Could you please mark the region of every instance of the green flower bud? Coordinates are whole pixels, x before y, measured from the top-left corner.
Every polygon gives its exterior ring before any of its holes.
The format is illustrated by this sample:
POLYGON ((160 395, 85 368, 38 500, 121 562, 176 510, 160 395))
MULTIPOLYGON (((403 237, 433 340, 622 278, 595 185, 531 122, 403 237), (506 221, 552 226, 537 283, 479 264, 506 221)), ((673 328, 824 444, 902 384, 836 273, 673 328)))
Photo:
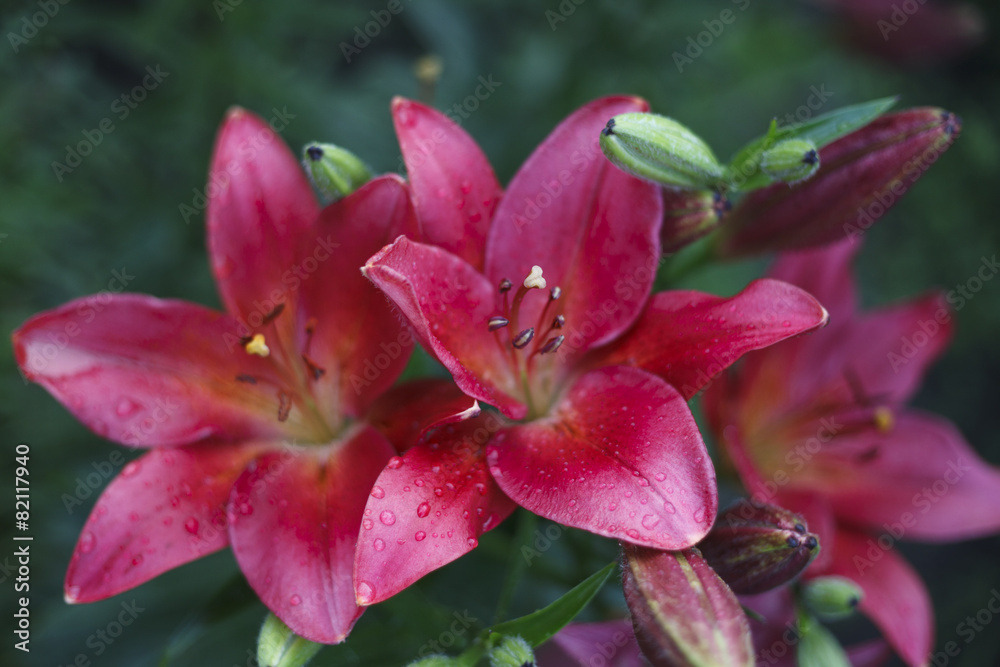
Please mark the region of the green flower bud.
POLYGON ((303 164, 307 173, 315 188, 319 191, 326 203, 330 203, 350 194, 371 179, 371 173, 361 160, 351 152, 332 144, 309 143, 303 150, 303 164))
POLYGON ((323 648, 323 644, 315 643, 296 635, 280 620, 273 614, 269 614, 261 629, 258 641, 257 661, 263 667, 302 667, 308 664, 318 651, 323 648))
POLYGON ((623 113, 609 120, 600 137, 601 148, 610 161, 627 173, 673 189, 704 189, 719 185, 726 171, 718 162, 708 145, 687 128, 670 118, 648 113, 623 113))
POLYGON ((500 642, 489 654, 491 667, 535 667, 535 658, 531 645, 521 637, 508 635, 503 637, 500 642))
POLYGON ((810 667, 851 667, 851 662, 837 639, 823 626, 814 620, 799 618, 799 625, 800 639, 797 649, 797 664, 810 667))
POLYGON ((779 142, 761 154, 760 163, 761 170, 774 180, 791 184, 808 179, 819 169, 820 163, 819 154, 814 143, 810 141, 801 139, 789 139, 779 142))
POLYGON ((802 589, 802 599, 807 608, 820 619, 829 621, 842 619, 852 615, 863 597, 863 591, 856 583, 844 577, 836 576, 828 576, 814 579, 805 584, 802 589))
POLYGON ((455 659, 441 654, 434 654, 415 661, 408 664, 407 667, 453 667, 462 663, 455 659))

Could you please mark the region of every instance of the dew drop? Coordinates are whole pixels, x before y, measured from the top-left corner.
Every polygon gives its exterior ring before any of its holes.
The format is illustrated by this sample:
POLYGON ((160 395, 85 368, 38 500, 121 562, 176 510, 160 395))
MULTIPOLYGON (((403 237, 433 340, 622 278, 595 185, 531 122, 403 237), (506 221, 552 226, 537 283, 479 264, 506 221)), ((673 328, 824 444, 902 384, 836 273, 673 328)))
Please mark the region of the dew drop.
POLYGON ((134 475, 139 472, 141 466, 138 461, 132 461, 125 466, 122 470, 121 475, 125 477, 129 477, 134 475))
POLYGON ((396 456, 392 456, 389 460, 386 467, 390 469, 396 469, 400 468, 403 464, 403 458, 396 456))
POLYGON ((373 498, 380 499, 384 498, 385 494, 384 490, 378 486, 374 486, 370 494, 373 498))
POLYGON ((609 504, 608 509, 610 511, 614 511, 618 508, 617 504, 613 503, 610 503, 612 504, 609 504))
POLYGON ((417 508, 417 516, 421 518, 428 516, 430 509, 429 503, 423 502, 417 508))
POLYGON ((239 503, 238 509, 239 513, 243 516, 248 516, 252 514, 254 510, 252 505, 246 502, 239 503))
POLYGON ((85 554, 91 552, 95 545, 96 539, 92 532, 86 531, 81 536, 79 544, 80 552, 85 554))
POLYGON ((645 529, 650 530, 654 529, 658 524, 660 520, 659 518, 652 514, 647 514, 642 517, 641 524, 645 529))
POLYGON ((414 482, 415 486, 420 487, 424 487, 425 483, 423 479, 415 479, 414 482))
POLYGON ((358 602, 364 605, 371 604, 375 596, 375 589, 369 582, 361 581, 357 584, 356 595, 358 602))
POLYGON ((120 417, 127 417, 133 414, 141 408, 139 404, 128 398, 121 398, 116 407, 116 414, 120 417))
POLYGON ((384 525, 389 526, 394 525, 396 518, 393 512, 389 510, 384 510, 380 515, 380 520, 384 525))
POLYGON ((199 527, 199 523, 197 519, 193 517, 190 517, 185 520, 184 527, 186 531, 193 535, 197 534, 199 527))
POLYGON ((297 594, 293 594, 289 599, 289 604, 292 606, 296 606, 300 605, 302 601, 301 597, 297 594))
POLYGON ((631 528, 626 531, 626 534, 630 537, 634 539, 638 539, 639 535, 638 531, 635 528, 631 528))
POLYGON ((474 548, 478 545, 478 541, 475 537, 471 537, 467 539, 467 543, 470 548, 474 548))
POLYGON ((435 496, 439 497, 443 496, 443 489, 439 487, 434 487, 434 492, 435 496))
POLYGON ((475 484, 476 491, 477 490, 478 491, 480 495, 486 495, 486 487, 484 483, 480 482, 479 482, 475 484))
POLYGON ((132 559, 131 563, 133 566, 137 566, 141 565, 144 559, 143 555, 141 553, 135 555, 132 559))
POLYGON ((414 538, 417 542, 422 541, 426 538, 426 533, 423 531, 419 531, 415 533, 414 538))
POLYGON ((693 518, 696 523, 704 523, 706 520, 706 515, 707 513, 705 508, 700 508, 694 513, 693 518))
POLYGON ((675 506, 669 501, 664 502, 664 510, 670 514, 674 514, 677 511, 675 506))
POLYGON ((655 474, 655 479, 660 482, 664 482, 666 478, 666 474, 662 472, 655 474))
POLYGON ((380 552, 384 550, 385 546, 385 542, 380 538, 376 538, 373 542, 373 547, 375 550, 380 552))
POLYGON ((363 528, 366 530, 371 530, 373 527, 373 521, 369 518, 365 518, 363 521, 363 528))
POLYGON ((782 322, 782 326, 787 328, 791 326, 791 322, 787 320, 782 322))

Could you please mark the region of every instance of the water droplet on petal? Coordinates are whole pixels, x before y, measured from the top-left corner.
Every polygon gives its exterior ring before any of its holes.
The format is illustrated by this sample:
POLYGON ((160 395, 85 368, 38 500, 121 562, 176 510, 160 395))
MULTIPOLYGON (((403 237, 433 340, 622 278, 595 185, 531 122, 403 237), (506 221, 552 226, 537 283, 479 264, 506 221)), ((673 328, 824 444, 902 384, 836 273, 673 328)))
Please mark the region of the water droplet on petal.
POLYGON ((430 509, 429 503, 423 502, 417 508, 417 516, 421 518, 428 516, 430 509))
POLYGON ((662 472, 655 474, 655 479, 660 482, 665 481, 666 477, 666 474, 662 472))
POLYGON ((707 510, 704 508, 700 508, 694 513, 693 518, 696 523, 704 523, 706 520, 707 510))
POLYGON ((467 539, 467 543, 470 548, 474 548, 478 545, 478 541, 475 537, 471 537, 467 539))
POLYGON ((197 519, 193 517, 190 517, 185 520, 184 527, 186 531, 193 535, 197 534, 199 527, 199 523, 197 519))
POLYGON ((674 514, 677 511, 675 506, 669 501, 664 502, 664 510, 670 514, 674 514))
POLYGON ((417 542, 424 540, 426 537, 426 533, 423 531, 419 531, 415 533, 414 538, 417 542))
POLYGON ((375 588, 368 582, 364 581, 360 581, 357 586, 356 593, 356 597, 358 602, 363 605, 371 604, 375 596, 375 588))
POLYGON ((394 525, 396 518, 393 512, 389 510, 384 510, 380 515, 380 520, 384 525, 389 526, 394 525))
POLYGON ((132 559, 131 563, 133 566, 137 566, 141 565, 144 559, 143 555, 141 553, 135 555, 132 559))
POLYGON ((125 466, 121 471, 121 475, 125 477, 129 477, 134 475, 139 472, 141 466, 138 461, 132 461, 125 466))
POLYGON ((630 537, 634 539, 638 539, 639 538, 639 534, 637 530, 633 528, 631 528, 626 531, 626 534, 630 537))
POLYGON ((81 536, 79 543, 80 552, 85 554, 91 552, 95 545, 96 539, 92 532, 86 530, 81 536))
POLYGON ((443 495, 443 489, 439 487, 435 487, 437 488, 434 488, 434 494, 438 497, 444 496, 443 495))
POLYGON ((396 469, 400 468, 403 464, 403 458, 396 456, 392 456, 389 460, 386 467, 390 469, 396 469))
POLYGON ((645 529, 650 530, 654 529, 659 522, 660 518, 652 514, 647 514, 642 517, 641 524, 645 529))
POLYGON ((380 551, 384 550, 385 546, 385 542, 380 538, 376 538, 373 543, 373 547, 376 551, 380 551))
POLYGON ((133 414, 141 408, 139 404, 128 398, 121 398, 116 407, 116 414, 120 417, 127 417, 133 414))
POLYGON ((475 484, 476 491, 477 490, 478 491, 480 495, 486 495, 486 487, 484 483, 480 482, 479 482, 475 484))
POLYGON ((419 487, 423 487, 425 483, 424 480, 420 479, 415 479, 414 482, 415 486, 419 487))
POLYGON ((301 597, 297 594, 293 594, 289 599, 289 604, 292 606, 298 606, 302 601, 301 597))
POLYGON ((380 499, 384 498, 385 494, 384 490, 380 486, 375 486, 372 490, 370 495, 376 499, 380 499))
POLYGON ((370 518, 365 518, 363 521, 363 528, 366 530, 371 530, 373 527, 373 522, 370 518))

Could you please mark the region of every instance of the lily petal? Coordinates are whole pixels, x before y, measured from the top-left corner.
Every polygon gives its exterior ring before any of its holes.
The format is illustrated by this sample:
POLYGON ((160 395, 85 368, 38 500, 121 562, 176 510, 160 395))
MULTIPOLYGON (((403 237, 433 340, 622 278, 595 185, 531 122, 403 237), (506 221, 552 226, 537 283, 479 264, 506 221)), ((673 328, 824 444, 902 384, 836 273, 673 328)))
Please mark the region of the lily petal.
POLYGON ((247 354, 240 343, 237 324, 229 316, 194 304, 133 294, 101 295, 79 299, 31 318, 12 335, 16 359, 26 378, 42 385, 78 419, 99 435, 130 446, 165 446, 189 444, 207 438, 230 440, 263 439, 305 433, 294 409, 285 423, 278 422, 279 392, 283 384, 266 360, 247 354))
POLYGON ((553 408, 551 417, 501 430, 487 446, 490 471, 504 492, 520 505, 553 521, 624 541, 660 549, 683 549, 695 543, 708 532, 717 510, 715 472, 685 399, 671 386, 654 376, 632 367, 615 366, 589 372, 578 378, 553 408))
POLYGON ((216 139, 209 176, 207 213, 208 243, 212 266, 222 301, 229 312, 253 329, 279 304, 294 294, 281 279, 298 264, 297 251, 301 236, 308 232, 319 211, 312 189, 296 157, 263 119, 240 107, 229 111, 216 139))
MULTIPOLYGON (((304 246, 299 252, 301 271, 292 275, 293 282, 301 277, 298 334, 302 343, 298 346, 324 374, 311 382, 318 405, 329 413, 343 409, 348 416, 358 417, 374 399, 392 384, 405 367, 412 349, 412 334, 403 327, 391 306, 359 270, 366 260, 390 241, 389 233, 405 225, 414 216, 405 185, 398 176, 384 176, 371 181, 352 194, 323 209, 311 234, 303 238, 304 246)), ((339 414, 328 414, 328 422, 336 424, 343 417, 339 414)))
POLYGON ((228 507, 230 541, 238 564, 259 597, 293 632, 312 641, 330 644, 343 641, 363 610, 356 605, 352 576, 355 545, 361 526, 364 506, 372 485, 393 452, 390 444, 374 429, 367 427, 328 449, 285 449, 262 456, 235 483, 228 507))
POLYGON ((526 412, 526 405, 514 398, 520 391, 513 374, 509 371, 510 361, 488 328, 489 318, 500 313, 497 307, 497 285, 492 285, 468 263, 442 249, 401 237, 371 258, 363 269, 364 274, 392 300, 409 322, 417 338, 451 373, 459 387, 470 396, 497 407, 511 418, 520 419, 526 412))
MULTIPOLYGON (((561 310, 566 320, 566 342, 560 350, 562 356, 580 353, 613 339, 630 326, 639 315, 652 286, 660 256, 659 230, 662 223, 662 201, 658 187, 627 175, 607 161, 599 147, 600 131, 611 117, 624 112, 647 111, 648 104, 634 97, 608 97, 589 103, 564 120, 533 153, 512 180, 497 212, 487 240, 486 274, 494 285, 505 278, 517 283, 528 275, 533 265, 540 265, 550 286, 562 287, 561 310)), ((522 307, 523 321, 535 322, 545 300, 526 300, 522 307)))
POLYGON ((909 410, 897 416, 889 433, 875 429, 835 438, 802 472, 796 483, 827 495, 836 514, 844 520, 879 531, 892 529, 910 539, 952 541, 982 536, 1000 531, 1000 470, 984 462, 968 444, 951 422, 936 416, 909 410))
POLYGON ((65 591, 67 603, 80 603, 101 600, 139 585, 166 571, 223 548, 228 544, 225 509, 231 488, 245 467, 262 449, 256 445, 222 445, 212 444, 154 450, 127 464, 103 492, 82 531, 66 574, 65 591))
POLYGON ((604 365, 619 364, 635 366, 661 377, 679 389, 688 400, 747 352, 767 347, 785 339, 824 325, 828 315, 817 300, 799 288, 776 280, 763 279, 754 281, 740 293, 728 299, 691 291, 670 291, 655 294, 640 319, 630 331, 606 349, 595 352, 595 364, 604 365))
POLYGON ((420 227, 411 239, 439 246, 460 257, 477 269, 482 269, 487 232, 495 209, 502 195, 502 190, 487 159, 473 139, 459 126, 442 113, 416 102, 398 97, 392 101, 393 121, 410 182, 420 227))
POLYGON ((866 642, 850 646, 845 648, 847 654, 853 667, 878 667, 886 662, 891 657, 892 652, 888 644, 883 639, 876 639, 866 642))
POLYGON ((456 559, 476 547, 480 535, 498 526, 516 507, 491 478, 485 462, 485 443, 500 424, 494 414, 443 427, 430 432, 422 443, 410 449, 400 458, 394 458, 379 476, 368 499, 355 562, 355 582, 359 604, 373 604, 391 597, 428 573, 456 559))
POLYGON ((817 248, 781 253, 768 271, 768 277, 793 284, 807 291, 820 301, 830 314, 832 322, 839 327, 844 321, 852 319, 857 309, 856 300, 856 287, 851 265, 862 244, 846 240, 817 248))
POLYGON ((413 445, 424 431, 443 422, 459 421, 461 416, 472 417, 476 402, 460 390, 451 379, 422 378, 399 384, 385 392, 372 404, 365 418, 366 422, 376 427, 401 453, 413 445))
POLYGON ((893 550, 884 550, 876 545, 872 554, 873 539, 863 534, 843 530, 837 535, 834 561, 828 574, 844 576, 858 584, 865 591, 859 609, 873 621, 899 656, 912 667, 926 665, 933 645, 933 615, 930 599, 922 582, 914 570, 893 550))
POLYGON ((547 642, 536 650, 536 664, 552 667, 591 667, 598 664, 610 667, 646 667, 648 663, 643 658, 635 638, 632 626, 628 619, 586 623, 573 623, 566 626, 547 642))

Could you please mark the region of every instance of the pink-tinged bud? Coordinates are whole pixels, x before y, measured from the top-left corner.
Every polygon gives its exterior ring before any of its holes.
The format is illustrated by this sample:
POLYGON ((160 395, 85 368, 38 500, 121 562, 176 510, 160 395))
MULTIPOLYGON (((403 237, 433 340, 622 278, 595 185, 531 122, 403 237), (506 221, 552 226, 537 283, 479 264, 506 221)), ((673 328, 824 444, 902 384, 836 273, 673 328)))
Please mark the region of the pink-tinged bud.
POLYGON ((954 141, 960 133, 961 121, 957 116, 941 109, 925 107, 883 116, 822 148, 820 152, 820 168, 810 179, 795 185, 775 184, 748 194, 729 214, 717 251, 721 257, 734 257, 822 245, 845 237, 858 238, 883 215, 954 141))
POLYGON ((789 582, 801 573, 819 552, 817 536, 808 532, 807 525, 802 517, 782 508, 769 505, 757 506, 744 499, 720 514, 712 530, 698 545, 705 559, 734 592, 742 596, 762 593, 789 582))
POLYGON ((717 227, 731 207, 724 195, 708 190, 673 190, 665 188, 662 191, 664 207, 664 221, 661 230, 661 239, 664 253, 672 253, 702 237, 717 227))
POLYGON ((632 545, 624 545, 623 586, 637 640, 646 658, 653 666, 680 667, 752 667, 754 661, 749 624, 737 598, 694 548, 676 552, 660 551, 632 545))

